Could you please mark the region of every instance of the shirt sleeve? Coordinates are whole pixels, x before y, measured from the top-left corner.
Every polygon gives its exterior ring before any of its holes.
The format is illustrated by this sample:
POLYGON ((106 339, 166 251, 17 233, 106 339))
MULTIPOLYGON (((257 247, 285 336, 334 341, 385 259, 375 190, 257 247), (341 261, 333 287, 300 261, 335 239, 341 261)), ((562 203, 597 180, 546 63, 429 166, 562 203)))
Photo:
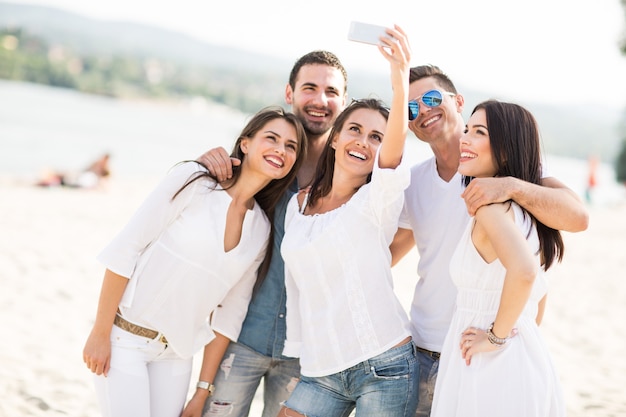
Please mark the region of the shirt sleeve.
POLYGON ((132 276, 139 257, 144 250, 174 221, 189 203, 193 195, 195 188, 199 185, 199 181, 192 183, 173 200, 171 199, 193 174, 201 170, 202 166, 193 162, 176 165, 148 196, 126 225, 118 234, 99 254, 96 258, 108 269, 117 274, 128 278, 132 276))
POLYGON ((285 268, 286 303, 286 338, 283 351, 284 356, 296 358, 300 356, 302 342, 301 329, 302 324, 299 307, 299 290, 287 268, 285 268))
POLYGON ((408 229, 412 229, 410 221, 410 216, 408 210, 408 208, 406 202, 406 198, 402 210, 400 214, 398 226, 400 228, 408 229))
POLYGON ((269 240, 268 238, 261 252, 239 281, 232 287, 223 300, 213 312, 211 322, 211 328, 227 337, 233 341, 237 341, 246 315, 258 274, 258 269, 264 258, 269 240))
POLYGON ((541 157, 541 172, 538 174, 542 177, 540 179, 549 178, 553 176, 548 167, 548 162, 546 159, 546 155, 542 154, 541 157))
MULTIPOLYGON (((302 341, 301 328, 302 324, 299 306, 300 306, 299 297, 299 290, 293 277, 285 264, 284 274, 285 276, 286 300, 286 338, 283 351, 284 356, 296 358, 300 357, 302 341)), ((287 207, 285 227, 297 212, 298 206, 297 194, 292 197, 292 199, 287 207)))
POLYGON ((398 225, 398 220, 404 204, 404 190, 409 186, 410 180, 410 169, 401 163, 396 169, 386 168, 383 169, 378 167, 378 161, 379 155, 377 151, 370 186, 371 188, 368 195, 368 205, 372 210, 377 219, 377 221, 385 230, 389 229, 394 235, 398 225))

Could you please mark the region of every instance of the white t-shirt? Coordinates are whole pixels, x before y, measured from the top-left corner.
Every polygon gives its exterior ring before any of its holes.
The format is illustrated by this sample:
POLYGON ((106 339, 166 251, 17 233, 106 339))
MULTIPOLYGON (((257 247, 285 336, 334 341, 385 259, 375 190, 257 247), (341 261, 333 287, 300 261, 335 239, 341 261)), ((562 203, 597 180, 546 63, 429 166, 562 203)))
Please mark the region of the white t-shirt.
POLYGON ((411 168, 411 184, 405 191, 405 203, 399 223, 399 228, 412 229, 419 254, 419 260, 417 270, 419 276, 410 310, 411 326, 413 339, 418 346, 433 351, 440 352, 451 320, 456 298, 456 289, 451 279, 449 269, 451 257, 469 219, 465 203, 461 196, 464 189, 461 175, 457 172, 449 182, 444 181, 437 172, 435 158, 433 157, 416 165, 411 168))
MULTIPOLYGON (((461 174, 457 172, 449 182, 444 181, 439 175, 436 168, 436 159, 433 157, 412 167, 410 185, 405 191, 405 203, 399 222, 399 228, 412 229, 419 255, 417 271, 419 277, 410 310, 411 327, 413 339, 418 346, 431 351, 440 352, 451 320, 456 301, 457 290, 450 276, 450 260, 469 220, 466 203, 461 196, 464 190, 461 174)), ((543 166, 543 179, 549 176, 547 169, 543 166)))
POLYGON ((208 178, 195 181, 175 198, 171 199, 192 174, 203 168, 194 161, 176 166, 147 198, 125 227, 97 257, 109 270, 130 279, 119 306, 124 317, 131 322, 161 332, 179 357, 190 357, 215 337, 212 328, 233 340, 237 340, 256 278, 256 272, 263 259, 269 236, 270 224, 261 208, 257 204, 245 215, 240 244, 228 252, 224 252, 224 237, 227 210, 232 200, 228 193, 208 178), (211 326, 207 320, 213 311, 211 326))
POLYGON ((285 234, 281 248, 286 267, 287 311, 287 339, 285 343, 284 356, 300 357, 301 373, 309 377, 325 376, 341 371, 386 351, 410 335, 408 316, 393 291, 389 246, 397 230, 398 220, 403 203, 403 191, 408 185, 408 169, 400 167, 396 169, 374 169, 371 182, 362 186, 348 202, 339 208, 322 214, 304 215, 299 212, 297 195, 292 198, 287 209, 285 224, 285 234))

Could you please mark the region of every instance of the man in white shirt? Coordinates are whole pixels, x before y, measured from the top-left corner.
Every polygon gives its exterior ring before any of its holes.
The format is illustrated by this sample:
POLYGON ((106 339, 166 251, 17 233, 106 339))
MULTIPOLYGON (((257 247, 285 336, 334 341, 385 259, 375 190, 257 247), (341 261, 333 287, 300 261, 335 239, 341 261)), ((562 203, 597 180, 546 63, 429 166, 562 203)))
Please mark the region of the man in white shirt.
POLYGON ((418 138, 431 146, 433 157, 412 167, 410 187, 405 190, 405 204, 395 239, 391 247, 394 264, 416 244, 419 253, 418 278, 410 313, 413 339, 418 347, 420 363, 420 383, 417 416, 429 416, 438 368, 439 355, 451 319, 456 297, 456 289, 450 277, 449 262, 470 215, 483 205, 512 199, 531 213, 539 220, 552 228, 573 232, 585 230, 588 224, 588 213, 581 199, 570 189, 553 177, 543 177, 542 187, 510 177, 474 179, 467 188, 463 188, 460 175, 457 171, 460 156, 459 141, 466 127, 463 118, 464 98, 457 91, 451 80, 437 66, 426 65, 411 68, 409 96, 413 98, 410 104, 409 128, 418 138))

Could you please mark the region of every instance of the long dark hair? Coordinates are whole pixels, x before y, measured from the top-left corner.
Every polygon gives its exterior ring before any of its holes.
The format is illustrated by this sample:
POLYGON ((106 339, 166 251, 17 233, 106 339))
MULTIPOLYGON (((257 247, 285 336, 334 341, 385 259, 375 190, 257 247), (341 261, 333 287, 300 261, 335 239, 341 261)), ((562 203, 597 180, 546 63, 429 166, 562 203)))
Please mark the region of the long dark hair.
MULTIPOLYGON (((541 158, 541 145, 537 122, 530 112, 517 104, 502 102, 495 100, 489 100, 479 104, 473 109, 472 114, 481 109, 485 111, 492 155, 497 166, 496 178, 510 176, 535 184, 541 184, 542 167, 541 158)), ((523 211, 530 216, 537 229, 540 245, 540 249, 543 269, 547 271, 556 259, 560 262, 563 256, 564 244, 560 232, 547 226, 540 222, 527 211, 523 211)), ((474 178, 468 177, 462 177, 466 186, 474 178)))
MULTIPOLYGON (((298 143, 295 163, 289 172, 285 177, 273 180, 255 194, 254 198, 265 213, 271 224, 270 239, 264 259, 259 269, 255 289, 259 286, 267 274, 273 250, 274 222, 274 212, 277 204, 290 185, 295 182, 298 171, 306 155, 307 147, 307 136, 301 123, 293 113, 285 111, 281 106, 270 106, 261 110, 253 116, 240 133, 234 145, 230 157, 241 160, 241 165, 232 167, 233 175, 225 189, 232 187, 238 182, 241 176, 241 168, 246 157, 241 148, 241 141, 246 138, 253 138, 268 123, 276 119, 283 119, 295 128, 298 143)), ((176 198, 187 186, 201 178, 209 177, 217 183, 217 178, 209 173, 208 169, 196 171, 174 195, 172 199, 176 198)))
MULTIPOLYGON (((332 146, 333 138, 341 132, 346 121, 353 112, 360 109, 368 109, 377 111, 387 120, 389 116, 389 110, 381 100, 373 98, 367 98, 365 99, 355 100, 342 111, 337 118, 331 130, 328 138, 317 165, 315 177, 312 183, 308 200, 308 204, 314 205, 317 200, 330 192, 334 173, 335 155, 335 150, 332 146)), ((371 172, 367 179, 368 183, 371 179, 371 172)))

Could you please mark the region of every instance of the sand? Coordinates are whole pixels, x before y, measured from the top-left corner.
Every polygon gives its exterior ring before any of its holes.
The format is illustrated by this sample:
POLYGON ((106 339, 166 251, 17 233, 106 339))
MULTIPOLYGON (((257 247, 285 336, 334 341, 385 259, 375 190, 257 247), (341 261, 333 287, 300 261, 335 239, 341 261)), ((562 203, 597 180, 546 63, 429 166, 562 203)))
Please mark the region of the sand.
MULTIPOLYGON (((95 260, 95 255, 124 224, 159 178, 114 178, 105 190, 46 189, 0 177, 2 200, 0 207, 0 286, 0 325, 6 338, 0 345, 0 417, 45 416, 99 416, 90 373, 82 362, 82 348, 94 318, 103 269, 95 260)), ((626 359, 620 355, 626 351, 626 282, 626 202, 609 206, 590 206, 591 219, 588 231, 575 234, 565 233, 566 251, 564 262, 550 274, 550 296, 542 330, 548 342, 563 385, 569 416, 626 416, 626 359)), ((415 280, 417 255, 413 252, 394 269, 397 292, 406 306, 409 302, 415 280)), ((258 416, 261 405, 258 394, 251 415, 258 416)))

